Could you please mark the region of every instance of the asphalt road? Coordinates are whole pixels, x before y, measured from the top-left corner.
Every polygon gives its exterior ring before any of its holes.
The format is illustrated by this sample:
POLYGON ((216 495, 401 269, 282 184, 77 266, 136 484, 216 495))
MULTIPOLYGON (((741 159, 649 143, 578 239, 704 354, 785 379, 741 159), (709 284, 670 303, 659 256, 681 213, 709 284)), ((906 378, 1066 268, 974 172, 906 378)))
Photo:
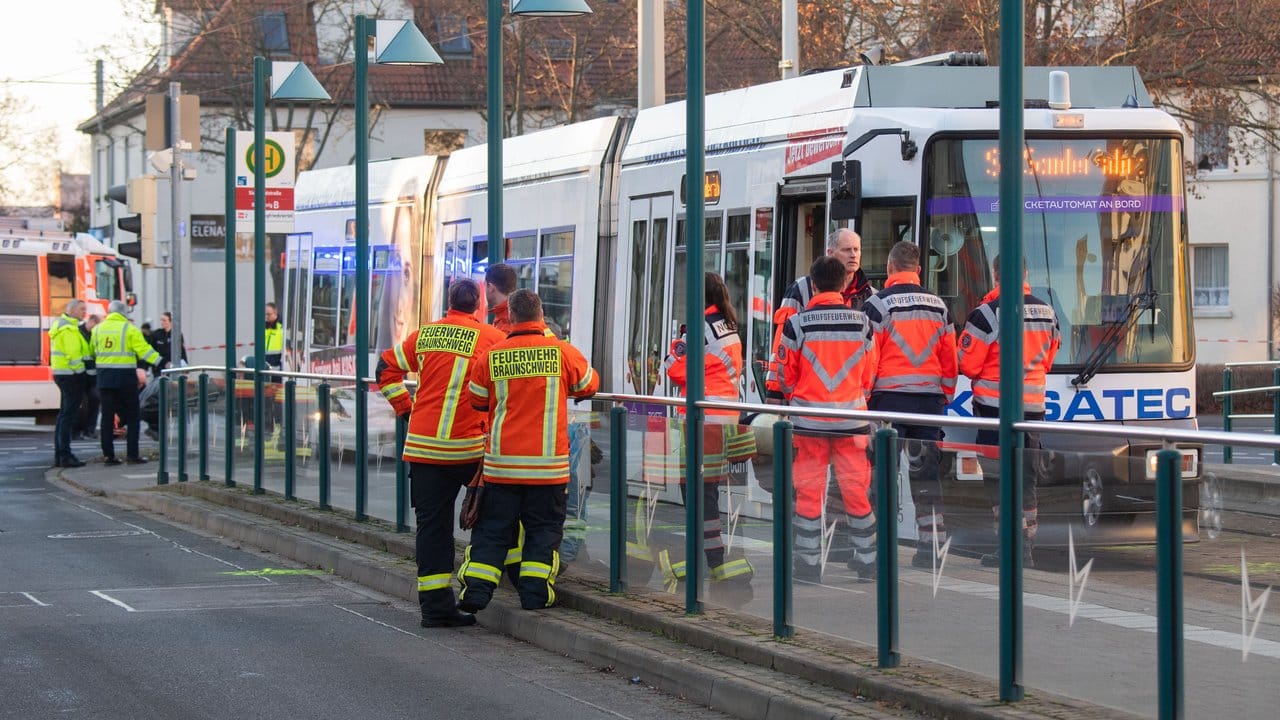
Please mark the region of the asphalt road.
POLYGON ((51 456, 51 430, 0 420, 0 698, 0 718, 84 717, 257 718, 444 717, 481 720, 528 718, 726 718, 722 714, 688 704, 602 670, 577 663, 483 629, 425 630, 418 627, 417 606, 384 596, 250 548, 241 548, 47 484, 42 477, 51 456))

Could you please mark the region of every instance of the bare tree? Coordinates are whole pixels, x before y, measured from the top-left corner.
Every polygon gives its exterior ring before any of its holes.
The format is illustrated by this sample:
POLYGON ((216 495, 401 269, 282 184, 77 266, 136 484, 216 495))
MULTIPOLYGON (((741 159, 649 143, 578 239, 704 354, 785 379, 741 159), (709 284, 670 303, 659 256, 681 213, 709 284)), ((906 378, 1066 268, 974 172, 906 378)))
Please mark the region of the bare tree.
POLYGON ((25 100, 0 88, 0 204, 38 204, 47 200, 54 166, 48 149, 54 146, 55 129, 51 126, 33 127, 28 124, 31 108, 25 100))

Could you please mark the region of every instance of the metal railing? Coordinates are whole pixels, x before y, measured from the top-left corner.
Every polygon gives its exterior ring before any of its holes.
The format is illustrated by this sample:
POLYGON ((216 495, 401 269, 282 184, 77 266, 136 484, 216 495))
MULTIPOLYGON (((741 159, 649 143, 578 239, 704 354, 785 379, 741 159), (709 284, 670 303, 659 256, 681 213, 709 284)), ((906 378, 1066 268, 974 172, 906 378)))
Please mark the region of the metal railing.
MULTIPOLYGON (((1015 432, 1065 433, 1157 442, 1165 447, 1155 453, 1157 644, 1159 651, 1158 686, 1161 708, 1181 708, 1185 689, 1185 651, 1183 647, 1182 526, 1183 518, 1181 454, 1172 448, 1175 443, 1231 444, 1280 450, 1280 437, 1260 434, 1032 421, 1014 422, 1015 432)), ((872 485, 875 496, 875 513, 882 519, 898 515, 898 461, 896 424, 996 430, 996 419, 794 407, 764 404, 705 401, 696 404, 703 410, 727 410, 750 414, 766 413, 779 417, 771 426, 774 443, 772 505, 773 554, 772 629, 778 639, 794 635, 793 499, 793 416, 859 420, 885 425, 873 431, 872 485)), ((684 406, 682 399, 608 393, 599 393, 587 402, 611 404, 607 412, 610 466, 609 587, 615 594, 628 590, 628 425, 632 408, 684 406)), ((876 640, 878 664, 888 669, 901 661, 897 525, 891 521, 881 523, 877 534, 876 640)), ((264 370, 265 376, 284 379, 284 425, 290 444, 296 427, 297 380, 317 382, 317 449, 320 456, 319 506, 329 510, 330 384, 336 381, 353 382, 352 377, 264 370)), ((163 393, 170 375, 177 375, 177 397, 181 408, 177 430, 178 482, 185 481, 186 430, 185 416, 186 373, 199 372, 198 395, 200 439, 197 447, 202 479, 207 479, 207 372, 226 369, 208 366, 167 370, 162 381, 163 393)), ((406 432, 405 422, 396 418, 396 530, 406 532, 404 499, 406 495, 405 465, 399 458, 406 432)), ((686 551, 687 581, 693 584, 707 573, 702 552, 686 551)), ((292 443, 285 450, 285 499, 296 500, 292 443)), ((1000 669, 1021 677, 1022 656, 1001 653, 1000 669)), ((1000 625, 1000 633, 1017 639, 1009 646, 1021 649, 1022 621, 1000 625)), ((701 517, 685 516, 684 537, 702 535, 701 517)), ((1023 571, 1020 554, 1013 554, 1012 571, 1020 578, 1023 571)), ((1000 533, 999 553, 1009 553, 1006 533, 1000 533)), ((684 471, 689 482, 701 483, 701 474, 684 471)), ((169 482, 163 462, 157 483, 169 482)), ((162 455, 170 441, 167 432, 162 435, 162 455)), ((229 414, 234 396, 232 387, 227 393, 229 414)), ((686 605, 686 613, 696 614, 701 607, 686 605)), ((688 494, 700 493, 702 488, 689 485, 688 494)))
MULTIPOLYGON (((1271 419, 1273 423, 1273 433, 1280 437, 1280 362, 1276 361, 1247 362, 1227 363, 1223 370, 1223 390, 1213 393, 1213 397, 1222 399, 1223 407, 1224 432, 1231 432, 1234 419, 1271 419), (1272 367, 1272 386, 1238 389, 1233 388, 1233 369, 1245 367, 1272 367), (1233 397, 1260 393, 1271 393, 1273 400, 1273 410, 1271 414, 1234 414, 1233 409, 1233 397)), ((1222 448, 1224 464, 1233 464, 1233 447, 1229 444, 1224 444, 1222 448)), ((1273 451, 1273 464, 1280 465, 1280 449, 1273 451)))

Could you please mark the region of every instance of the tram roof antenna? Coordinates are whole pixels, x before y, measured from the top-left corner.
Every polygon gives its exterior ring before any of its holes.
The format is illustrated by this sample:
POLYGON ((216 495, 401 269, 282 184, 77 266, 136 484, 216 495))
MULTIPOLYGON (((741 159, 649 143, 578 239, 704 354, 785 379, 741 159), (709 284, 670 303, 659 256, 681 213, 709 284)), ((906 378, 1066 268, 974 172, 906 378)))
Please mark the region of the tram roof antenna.
POLYGON ((892 63, 893 66, 962 66, 969 67, 988 66, 988 59, 985 52, 973 52, 951 51, 913 59, 892 63))

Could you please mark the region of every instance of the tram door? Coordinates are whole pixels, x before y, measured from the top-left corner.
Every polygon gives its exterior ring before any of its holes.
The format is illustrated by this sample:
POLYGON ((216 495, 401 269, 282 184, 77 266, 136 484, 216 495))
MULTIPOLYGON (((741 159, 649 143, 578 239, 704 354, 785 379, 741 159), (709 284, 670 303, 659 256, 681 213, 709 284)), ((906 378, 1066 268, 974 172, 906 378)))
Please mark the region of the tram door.
POLYGON ((671 313, 673 284, 671 262, 673 195, 658 196, 630 200, 629 257, 629 292, 626 313, 626 382, 628 390, 639 395, 667 394, 667 382, 661 371, 661 364, 675 329, 671 313))
MULTIPOLYGON (((727 211, 707 211, 704 218, 704 230, 702 238, 704 271, 718 273, 725 281, 738 322, 738 331, 743 348, 752 348, 754 329, 749 321, 752 274, 752 217, 749 209, 727 211)), ((674 290, 672 304, 672 339, 678 333, 681 325, 686 325, 688 249, 686 245, 685 217, 677 219, 672 280, 674 290)), ((757 385, 750 380, 749 373, 744 372, 743 383, 740 389, 744 398, 752 399, 751 390, 757 385)), ((704 304, 699 299, 698 308, 704 304)))
POLYGON ((825 238, 829 230, 826 199, 826 180, 818 182, 788 183, 780 187, 779 212, 774 250, 776 259, 773 286, 774 310, 783 296, 786 288, 796 278, 807 273, 814 259, 825 253, 825 238))
POLYGON ((308 351, 311 345, 309 314, 311 286, 312 246, 313 235, 309 233, 287 235, 286 246, 284 307, 280 318, 285 335, 284 344, 287 369, 298 370, 307 367, 308 351))

